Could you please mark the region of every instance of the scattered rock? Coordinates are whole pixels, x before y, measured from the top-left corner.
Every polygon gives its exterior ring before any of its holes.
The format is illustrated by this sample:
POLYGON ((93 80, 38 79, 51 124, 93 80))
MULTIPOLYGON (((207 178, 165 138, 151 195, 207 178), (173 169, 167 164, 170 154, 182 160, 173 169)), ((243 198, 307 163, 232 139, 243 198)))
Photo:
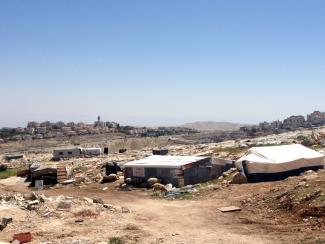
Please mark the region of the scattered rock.
POLYGON ((35 200, 33 201, 29 201, 28 204, 31 205, 35 205, 39 204, 39 200, 35 200))
POLYGON ((26 200, 30 200, 30 201, 34 200, 38 199, 37 198, 34 192, 30 192, 32 193, 27 193, 23 195, 23 198, 26 200))
POLYGON ((303 179, 307 181, 313 180, 317 178, 318 178, 317 172, 316 174, 313 170, 312 173, 306 173, 308 174, 304 176, 303 179))
POLYGON ((235 173, 232 177, 232 178, 230 182, 232 184, 243 184, 247 183, 247 179, 244 175, 239 172, 235 173))
POLYGON ((103 207, 109 210, 115 210, 115 207, 113 205, 109 204, 104 204, 103 207))
POLYGON ((108 177, 108 179, 110 182, 114 182, 114 181, 118 180, 118 175, 114 174, 110 174, 108 177))
POLYGON ((221 188, 221 186, 217 185, 209 185, 208 184, 207 189, 212 190, 220 190, 221 188))
POLYGON ((131 212, 129 208, 122 206, 121 209, 122 213, 130 213, 131 212))
POLYGON ((124 180, 127 185, 132 185, 132 179, 131 178, 127 178, 124 180))
POLYGON ((300 187, 305 187, 307 185, 306 181, 300 181, 297 186, 300 187))
POLYGON ((111 174, 107 176, 106 175, 104 176, 103 177, 101 181, 101 183, 107 183, 114 182, 119 179, 118 175, 114 174, 111 174))
POLYGON ((222 176, 226 178, 227 176, 228 178, 229 174, 228 172, 224 172, 223 171, 222 176))
POLYGON ((87 197, 83 197, 83 201, 84 199, 88 204, 92 204, 93 203, 93 199, 87 197))
POLYGON ((156 191, 167 192, 167 187, 162 184, 158 183, 155 183, 153 186, 153 191, 155 192, 156 191))
POLYGON ((120 188, 124 189, 128 187, 126 183, 121 183, 120 186, 120 188))
POLYGON ((319 195, 320 195, 321 191, 322 190, 316 190, 316 191, 310 194, 306 194, 306 195, 303 200, 305 201, 309 201, 309 200, 313 199, 319 195))
POLYGON ((27 203, 27 207, 25 207, 29 210, 35 210, 36 209, 38 204, 39 204, 39 200, 33 200, 35 201, 30 201, 27 203))
POLYGON ((93 199, 93 203, 100 204, 104 204, 104 202, 101 198, 97 197, 94 197, 93 199))
POLYGON ((147 182, 151 188, 155 183, 159 183, 159 179, 155 178, 149 178, 147 181, 147 182))
POLYGON ((221 184, 224 185, 228 185, 229 183, 229 181, 227 180, 223 180, 221 184))

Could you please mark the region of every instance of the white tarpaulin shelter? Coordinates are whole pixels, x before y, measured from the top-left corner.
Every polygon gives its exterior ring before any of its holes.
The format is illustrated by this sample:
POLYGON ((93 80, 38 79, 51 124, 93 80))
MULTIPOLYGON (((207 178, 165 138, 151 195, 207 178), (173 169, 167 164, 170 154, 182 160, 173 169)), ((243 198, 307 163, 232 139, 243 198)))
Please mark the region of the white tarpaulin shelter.
POLYGON ((250 149, 247 154, 236 161, 236 166, 242 169, 244 173, 254 181, 261 181, 270 179, 285 178, 291 175, 296 175, 309 169, 316 170, 324 167, 324 155, 320 153, 299 144, 295 144, 291 145, 272 146, 264 147, 254 147, 250 149))

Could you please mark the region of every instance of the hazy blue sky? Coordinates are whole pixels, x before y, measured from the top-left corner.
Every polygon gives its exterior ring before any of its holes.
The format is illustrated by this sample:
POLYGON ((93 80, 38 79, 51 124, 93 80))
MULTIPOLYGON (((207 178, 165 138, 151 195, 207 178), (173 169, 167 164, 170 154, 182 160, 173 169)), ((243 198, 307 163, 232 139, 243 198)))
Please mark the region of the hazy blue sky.
POLYGON ((147 125, 173 125, 200 120, 230 121, 252 123, 264 120, 282 119, 291 114, 306 114, 316 109, 325 111, 325 1, 272 0, 266 1, 254 0, 195 0, 126 0, 106 1, 92 0, 87 1, 75 0, 31 1, 0 0, 0 126, 24 125, 30 120, 94 121, 99 113, 103 120, 113 120, 124 124, 147 125))

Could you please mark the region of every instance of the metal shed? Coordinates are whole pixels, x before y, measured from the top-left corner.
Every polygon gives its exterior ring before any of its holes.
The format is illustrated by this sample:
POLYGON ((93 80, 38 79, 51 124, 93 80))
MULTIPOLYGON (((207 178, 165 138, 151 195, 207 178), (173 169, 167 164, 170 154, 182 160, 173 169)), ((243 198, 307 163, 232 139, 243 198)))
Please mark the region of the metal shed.
POLYGON ((101 152, 101 148, 83 148, 82 151, 83 154, 89 156, 100 156, 101 152))
POLYGON ((154 177, 159 179, 161 183, 166 184, 170 183, 174 186, 181 186, 194 184, 207 181, 211 179, 210 175, 211 173, 211 157, 187 156, 169 156, 153 155, 140 160, 132 161, 124 165, 124 169, 125 179, 127 178, 136 179, 137 183, 146 182, 149 178, 154 177))
POLYGON ((57 159, 64 158, 78 157, 81 156, 82 152, 82 149, 78 147, 76 148, 72 148, 54 149, 53 152, 53 158, 57 160, 57 159))

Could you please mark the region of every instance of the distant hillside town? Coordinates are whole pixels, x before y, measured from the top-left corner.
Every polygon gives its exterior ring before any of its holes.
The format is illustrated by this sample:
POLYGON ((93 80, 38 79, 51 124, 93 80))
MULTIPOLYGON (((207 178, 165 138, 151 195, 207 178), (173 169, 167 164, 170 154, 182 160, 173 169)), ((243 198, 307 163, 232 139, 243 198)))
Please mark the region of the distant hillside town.
POLYGON ((163 127, 153 128, 129 126, 121 126, 119 123, 107 121, 108 122, 101 121, 100 116, 98 118, 93 124, 88 124, 81 122, 78 123, 72 122, 65 123, 61 121, 53 123, 54 122, 47 121, 39 123, 34 121, 28 122, 27 127, 8 128, 8 127, 0 129, 0 143, 3 143, 7 141, 22 141, 20 140, 28 141, 32 140, 43 139, 78 136, 93 135, 113 133, 122 133, 126 135, 145 137, 147 136, 152 137, 167 135, 174 135, 195 133, 196 131, 191 129, 178 127, 163 127))
POLYGON ((240 131, 245 132, 249 136, 261 136, 271 134, 275 134, 287 132, 296 130, 299 128, 310 128, 317 127, 325 125, 325 112, 315 111, 312 114, 308 114, 306 118, 304 116, 300 115, 295 116, 291 116, 287 118, 282 121, 279 120, 271 122, 263 122, 258 125, 252 126, 245 126, 240 128, 240 131))
POLYGON ((287 118, 282 121, 278 120, 271 122, 262 122, 256 125, 241 126, 239 129, 231 131, 215 131, 203 132, 199 134, 195 135, 195 139, 201 143, 205 143, 220 142, 227 140, 232 140, 265 136, 273 134, 279 134, 300 129, 301 128, 314 128, 319 127, 325 125, 325 112, 315 111, 312 113, 307 115, 306 117, 301 115, 291 116, 287 118))
MULTIPOLYGON (((25 141, 43 139, 78 136, 93 135, 113 133, 120 133, 131 136, 140 137, 154 137, 170 135, 189 135, 196 134, 199 132, 192 128, 180 127, 159 127, 155 128, 130 126, 121 126, 119 123, 107 121, 108 122, 101 121, 100 116, 97 119, 93 124, 87 124, 82 122, 76 123, 72 122, 66 123, 60 121, 55 123, 47 121, 45 122, 28 122, 27 127, 9 128, 4 128, 0 129, 0 144, 9 141, 25 141)), ((203 143, 216 142, 232 139, 237 139, 249 137, 256 137, 274 134, 278 134, 299 129, 300 128, 313 128, 325 125, 325 112, 315 111, 312 113, 307 115, 307 117, 301 115, 291 116, 282 121, 278 120, 271 122, 262 122, 257 125, 243 126, 236 130, 213 133, 205 134, 201 142, 203 143)))

